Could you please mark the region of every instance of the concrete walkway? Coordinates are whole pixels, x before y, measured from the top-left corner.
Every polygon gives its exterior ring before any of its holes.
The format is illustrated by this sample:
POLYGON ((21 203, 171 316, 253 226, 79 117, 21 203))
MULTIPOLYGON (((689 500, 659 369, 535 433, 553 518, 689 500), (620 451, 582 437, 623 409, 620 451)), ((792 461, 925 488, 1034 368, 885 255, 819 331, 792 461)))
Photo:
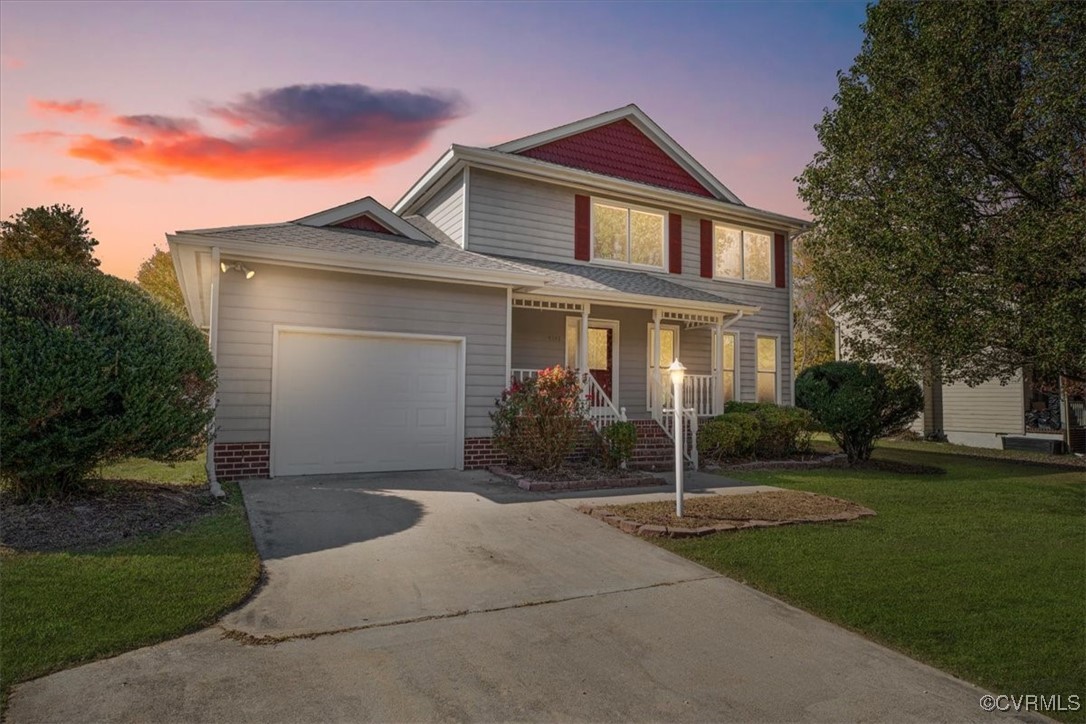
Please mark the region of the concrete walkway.
MULTIPOLYGON (((982 691, 569 509, 586 496, 528 494, 472 472, 281 479, 243 484, 256 538, 268 572, 267 584, 248 604, 209 630, 17 686, 10 702, 10 721, 104 722, 243 721, 279 722, 480 720, 705 721, 982 721, 994 718, 977 706, 982 691)), ((637 497, 665 493, 640 489, 637 497)))

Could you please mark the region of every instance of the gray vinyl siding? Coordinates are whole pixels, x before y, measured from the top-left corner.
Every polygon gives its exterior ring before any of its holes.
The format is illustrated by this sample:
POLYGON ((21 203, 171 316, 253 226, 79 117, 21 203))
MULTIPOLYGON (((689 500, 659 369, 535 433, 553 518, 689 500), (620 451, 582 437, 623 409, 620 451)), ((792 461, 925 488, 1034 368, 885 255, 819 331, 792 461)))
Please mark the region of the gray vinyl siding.
POLYGON ((463 172, 456 177, 421 207, 419 214, 427 219, 443 232, 453 241, 462 247, 464 246, 463 233, 463 218, 465 189, 463 172))
MULTIPOLYGON (((505 381, 505 337, 506 291, 501 289, 249 264, 258 273, 248 281, 238 274, 224 275, 219 307, 217 440, 224 442, 269 442, 270 426, 273 326, 277 324, 357 330, 456 336, 466 338, 465 436, 470 437, 489 436, 491 428, 488 414, 505 381)), ((381 414, 377 410, 359 414, 381 414)))
POLYGON ((979 432, 997 434, 1024 434, 1024 394, 1022 378, 1017 377, 1003 386, 996 380, 990 380, 973 387, 960 383, 943 385, 943 423, 945 432, 979 432))
MULTIPOLYGON (((618 374, 618 393, 617 406, 624 407, 631 418, 645 418, 650 415, 646 407, 648 351, 648 332, 652 317, 650 310, 597 305, 593 305, 590 314, 592 320, 618 321, 619 325, 618 374)), ((515 309, 513 313, 512 368, 517 369, 539 369, 565 362, 565 321, 568 316, 580 316, 565 312, 515 309)), ((680 330, 680 355, 690 374, 711 374, 710 332, 706 329, 680 330)))
MULTIPOLYGON (((573 241, 575 189, 474 169, 469 176, 467 249, 475 251, 548 261, 575 263, 573 241)), ((683 214, 683 268, 681 277, 661 272, 661 276, 720 295, 730 301, 760 307, 762 311, 738 321, 730 330, 739 334, 739 398, 751 402, 756 399, 756 335, 771 335, 780 337, 780 376, 781 404, 792 405, 793 360, 789 311, 791 302, 789 287, 700 278, 700 222, 703 216, 683 214)), ((790 243, 786 262, 791 268, 791 247, 790 243)), ((517 352, 517 337, 514 333, 514 356, 517 352)), ((660 211, 668 211, 667 206, 660 206, 660 211)))

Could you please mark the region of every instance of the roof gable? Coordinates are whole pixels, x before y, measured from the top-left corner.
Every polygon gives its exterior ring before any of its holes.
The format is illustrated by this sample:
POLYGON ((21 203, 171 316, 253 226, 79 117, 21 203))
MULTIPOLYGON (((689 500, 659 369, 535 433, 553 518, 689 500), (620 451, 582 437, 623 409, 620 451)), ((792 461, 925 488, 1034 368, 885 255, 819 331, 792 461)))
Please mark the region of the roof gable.
POLYGON ((369 214, 364 214, 338 223, 332 224, 333 227, 376 232, 403 236, 403 234, 390 230, 369 214))
POLYGON ((742 205, 741 201, 634 104, 496 146, 493 150, 520 155, 565 166, 742 205))
POLYGON ((415 226, 388 209, 371 197, 365 197, 342 205, 297 219, 293 223, 305 226, 322 227, 334 227, 383 233, 401 236, 418 241, 433 241, 415 226))

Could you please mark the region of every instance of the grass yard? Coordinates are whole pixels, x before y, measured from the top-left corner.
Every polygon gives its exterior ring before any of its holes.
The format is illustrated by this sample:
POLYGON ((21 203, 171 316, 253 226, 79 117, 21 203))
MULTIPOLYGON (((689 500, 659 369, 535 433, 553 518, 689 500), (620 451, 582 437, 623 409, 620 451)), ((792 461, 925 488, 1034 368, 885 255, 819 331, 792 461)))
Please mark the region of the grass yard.
MULTIPOLYGON (((260 577, 260 563, 251 538, 238 487, 226 485, 228 495, 218 511, 176 531, 88 551, 48 553, 0 551, 0 670, 3 700, 14 683, 181 635, 207 626, 247 596, 260 577)), ((203 460, 170 465, 134 460, 102 470, 102 478, 203 484, 203 460)))
MULTIPOLYGON (((943 467, 947 475, 927 476, 830 469, 728 473, 751 482, 829 495, 854 501, 877 511, 877 516, 843 524, 812 525, 719 534, 697 539, 659 540, 670 550, 976 684, 1001 694, 1078 695, 1086 708, 1086 472, 885 447, 876 451, 876 457, 943 467)), ((1086 710, 1055 714, 1069 721, 1086 721, 1086 710)))

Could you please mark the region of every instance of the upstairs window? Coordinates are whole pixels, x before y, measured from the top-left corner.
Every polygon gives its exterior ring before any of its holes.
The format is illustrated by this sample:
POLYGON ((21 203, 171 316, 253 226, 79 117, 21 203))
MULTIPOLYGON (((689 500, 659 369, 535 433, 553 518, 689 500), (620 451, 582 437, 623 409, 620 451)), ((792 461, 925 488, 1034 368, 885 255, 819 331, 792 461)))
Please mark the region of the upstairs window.
POLYGON ((598 201, 592 205, 592 258, 596 261, 607 261, 663 269, 665 261, 665 214, 661 212, 598 201))
POLYGON ((772 236, 766 233, 719 225, 714 225, 714 276, 720 278, 743 279, 767 284, 771 283, 773 270, 772 257, 772 236))

